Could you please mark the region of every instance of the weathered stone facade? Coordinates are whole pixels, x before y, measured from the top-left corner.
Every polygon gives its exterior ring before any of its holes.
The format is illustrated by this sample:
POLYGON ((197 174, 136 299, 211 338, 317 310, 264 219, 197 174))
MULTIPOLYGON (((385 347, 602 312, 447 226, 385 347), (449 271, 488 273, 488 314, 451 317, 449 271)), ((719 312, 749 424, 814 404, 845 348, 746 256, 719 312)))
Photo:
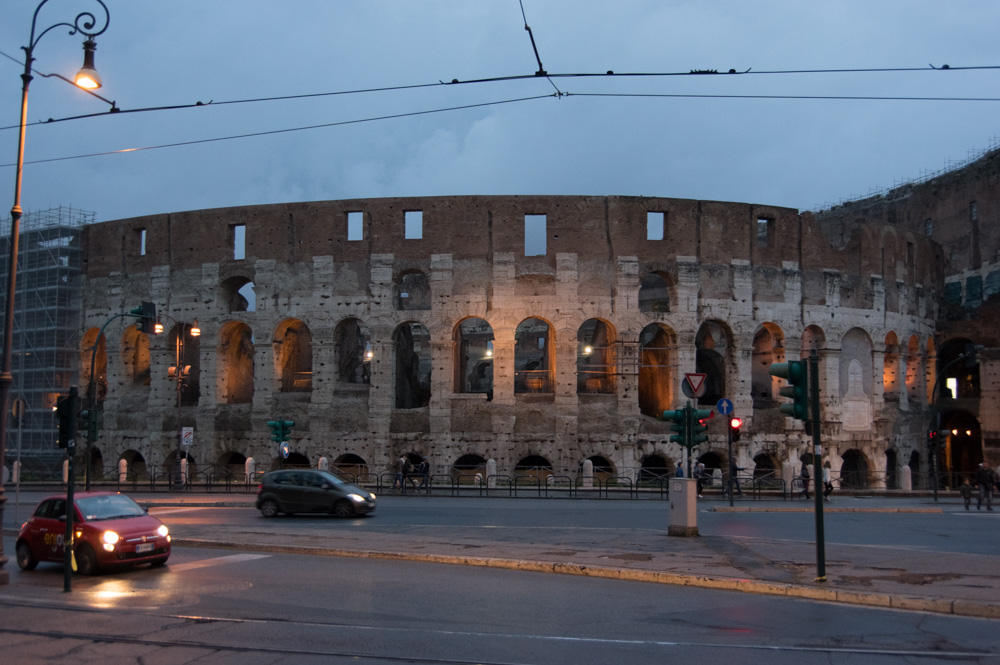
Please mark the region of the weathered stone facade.
MULTIPOLYGON (((808 441, 799 423, 779 413, 778 382, 767 374, 769 364, 819 351, 824 454, 845 485, 896 486, 901 468, 924 461, 939 344, 934 338, 947 304, 948 258, 938 239, 896 219, 865 219, 827 210, 819 223, 811 214, 773 206, 642 197, 470 196, 352 200, 257 206, 158 215, 96 224, 85 229, 85 322, 81 386, 89 380, 90 349, 104 320, 143 301, 155 302, 168 334, 146 336, 127 324, 109 327, 96 372, 105 415, 99 447, 105 459, 171 466, 180 425, 196 428, 190 457, 200 467, 240 464, 245 456, 268 466, 278 454, 265 422, 279 417, 296 423, 290 443, 298 461, 316 465, 321 457, 344 468, 382 473, 401 454, 428 458, 437 473, 474 469, 493 458, 502 472, 541 467, 572 478, 588 458, 601 473, 633 478, 670 473, 683 454, 657 413, 685 404, 682 383, 688 371, 708 374, 705 405, 727 396, 746 423, 736 453, 739 466, 759 473, 797 466, 808 441), (167 374, 181 350, 191 370, 181 391, 167 374), (182 335, 178 350, 175 320, 183 331, 196 320, 202 336, 182 335)), ((725 466, 726 423, 710 420, 710 441, 695 451, 711 467, 725 466)))

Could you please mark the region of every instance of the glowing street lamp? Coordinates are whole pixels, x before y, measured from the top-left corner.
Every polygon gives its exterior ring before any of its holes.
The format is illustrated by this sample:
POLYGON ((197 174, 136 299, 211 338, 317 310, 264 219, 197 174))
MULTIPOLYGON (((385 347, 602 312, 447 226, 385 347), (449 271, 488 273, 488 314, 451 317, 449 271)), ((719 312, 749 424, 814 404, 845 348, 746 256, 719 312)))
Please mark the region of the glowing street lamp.
MULTIPOLYGON (((11 212, 11 231, 10 235, 2 360, 0 364, 0 445, 0 470, 4 464, 4 452, 6 447, 8 414, 10 409, 10 394, 13 378, 11 373, 13 326, 15 307, 15 293, 20 220, 22 216, 21 195, 28 94, 31 81, 35 47, 45 34, 57 27, 68 27, 70 36, 79 32, 86 36, 84 66, 80 73, 86 75, 80 78, 81 83, 92 87, 100 87, 100 78, 94 68, 95 37, 104 33, 108 26, 110 14, 103 0, 94 0, 103 10, 103 23, 99 28, 98 17, 88 11, 78 13, 73 23, 63 22, 54 24, 36 34, 38 13, 49 0, 42 0, 36 8, 33 16, 28 45, 21 48, 25 53, 24 71, 21 75, 22 91, 16 171, 14 203, 11 212)), ((4 567, 6 560, 0 541, 0 584, 9 584, 9 575, 4 567)), ((3 519, 3 510, 6 500, 3 484, 0 477, 0 523, 3 519)))

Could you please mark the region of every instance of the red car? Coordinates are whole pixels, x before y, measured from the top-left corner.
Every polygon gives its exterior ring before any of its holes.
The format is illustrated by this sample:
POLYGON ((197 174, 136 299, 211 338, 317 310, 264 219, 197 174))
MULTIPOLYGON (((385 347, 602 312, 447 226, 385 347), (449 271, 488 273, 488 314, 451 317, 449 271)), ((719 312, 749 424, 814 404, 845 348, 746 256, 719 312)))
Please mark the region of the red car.
MULTIPOLYGON (((93 574, 104 568, 145 563, 160 567, 167 562, 171 551, 171 538, 165 525, 128 497, 118 492, 80 492, 75 495, 74 548, 77 571, 85 575, 93 574)), ((44 499, 21 529, 15 546, 18 565, 24 570, 33 570, 39 562, 62 562, 64 558, 64 540, 66 528, 66 496, 55 495, 44 499)))

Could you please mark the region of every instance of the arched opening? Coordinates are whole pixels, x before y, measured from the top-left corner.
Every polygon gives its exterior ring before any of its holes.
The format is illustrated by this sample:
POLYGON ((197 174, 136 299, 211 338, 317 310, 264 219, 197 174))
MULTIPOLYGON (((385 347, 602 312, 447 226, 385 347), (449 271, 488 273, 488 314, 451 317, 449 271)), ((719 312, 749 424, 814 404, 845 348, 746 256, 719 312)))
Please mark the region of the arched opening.
MULTIPOLYGON (((280 465, 285 468, 311 468, 310 462, 307 456, 301 453, 295 452, 290 452, 287 458, 281 461, 280 465)), ((278 468, 276 464, 274 468, 278 468)))
POLYGON ((726 362, 729 344, 727 331, 717 321, 706 321, 701 325, 695 339, 696 347, 696 372, 706 374, 704 394, 696 400, 699 405, 708 405, 713 406, 721 399, 726 396, 726 362))
POLYGON ((676 362, 677 347, 674 332, 662 324, 652 323, 643 329, 639 336, 640 350, 640 361, 638 381, 638 396, 640 413, 652 418, 659 418, 665 410, 672 409, 674 402, 674 369, 676 362))
POLYGON ((894 490, 899 489, 898 485, 897 468, 898 463, 897 454, 894 449, 888 449, 885 453, 885 473, 886 489, 894 490))
POLYGON ((927 485, 926 480, 921 471, 921 457, 919 452, 915 450, 911 452, 908 465, 911 472, 912 487, 915 489, 925 488, 927 485))
POLYGON ((431 359, 430 336, 428 329, 423 324, 411 322, 399 326, 393 335, 395 350, 395 409, 412 409, 425 407, 429 404, 431 393, 431 359))
POLYGON ((723 470, 725 466, 725 461, 719 453, 712 451, 708 451, 697 458, 697 461, 705 465, 705 480, 703 484, 706 487, 721 486, 723 475, 723 470))
MULTIPOLYGON (((606 457, 599 455, 595 455, 587 458, 593 465, 593 476, 596 481, 600 483, 606 483, 608 479, 615 476, 616 472, 613 464, 606 457)), ((581 462, 577 474, 582 476, 583 472, 583 462, 581 462)))
POLYGON ((863 453, 856 449, 850 449, 842 455, 843 463, 841 467, 840 478, 841 488, 846 489, 867 489, 869 486, 869 464, 863 453))
POLYGON ((639 473, 639 483, 656 483, 665 481, 675 473, 675 466, 673 462, 660 454, 655 453, 653 454, 645 455, 642 460, 639 473))
POLYGON ((920 381, 923 374, 921 368, 920 346, 919 339, 915 335, 910 337, 907 352, 906 382, 908 402, 917 403, 921 400, 922 392, 920 381))
POLYGON ((246 323, 230 321, 224 324, 219 333, 218 357, 219 359, 220 403, 227 404, 248 403, 252 402, 254 393, 254 344, 252 331, 246 323))
POLYGON ((943 481, 946 486, 955 488, 961 486, 963 478, 974 479, 979 464, 984 461, 983 449, 980 425, 974 416, 968 412, 955 410, 944 413, 941 418, 942 430, 947 433, 943 438, 943 444, 940 448, 941 462, 939 469, 943 476, 943 481))
POLYGON ((764 323, 754 336, 752 358, 751 383, 751 391, 754 409, 772 408, 778 404, 777 397, 780 380, 770 374, 770 367, 772 363, 785 362, 785 341, 783 332, 780 328, 772 323, 764 323))
POLYGON ((136 450, 130 449, 123 452, 120 459, 124 459, 127 464, 128 480, 141 480, 148 479, 148 472, 146 462, 143 455, 136 450))
POLYGON ((530 318, 521 322, 515 330, 515 380, 514 389, 515 393, 552 393, 554 388, 552 379, 555 353, 551 348, 555 340, 550 326, 546 321, 536 318, 530 318))
POLYGON ((246 473, 246 456, 241 453, 233 451, 229 451, 221 454, 218 458, 218 465, 222 474, 229 480, 240 480, 244 478, 246 473))
MULTIPOLYGON (((124 372, 130 386, 136 386, 149 387, 151 380, 151 359, 149 335, 141 332, 137 326, 133 325, 126 328, 122 335, 122 343, 121 354, 124 372)), ((87 361, 88 373, 90 361, 88 357, 87 361)))
POLYGON ((340 382, 361 385, 370 385, 370 364, 374 354, 372 344, 366 327, 357 318, 349 318, 340 322, 335 331, 335 348, 338 377, 340 382))
POLYGON ((365 482, 369 481, 369 473, 366 461, 361 457, 355 454, 347 453, 339 456, 334 460, 332 467, 338 474, 354 482, 365 482))
POLYGON ((545 457, 538 455, 532 455, 522 458, 515 466, 515 477, 523 478, 528 477, 537 478, 540 483, 544 485, 548 476, 552 475, 553 471, 550 463, 545 457))
POLYGON ((899 402, 901 381, 900 372, 900 350, 897 337, 894 332, 890 332, 886 335, 885 344, 885 351, 883 355, 883 396, 885 401, 894 402, 899 402))
POLYGON ((481 318, 472 317, 462 320, 454 330, 455 352, 457 356, 455 364, 456 370, 455 391, 459 393, 485 393, 491 396, 493 391, 494 334, 491 325, 481 318))
POLYGON ((783 485, 780 469, 781 465, 778 459, 774 455, 766 453, 760 453, 753 458, 754 464, 753 477, 755 485, 763 489, 781 489, 783 485))
POLYGON ((397 310, 407 311, 414 310, 431 310, 431 292, 430 283, 427 275, 419 271, 410 271, 402 274, 394 287, 394 298, 397 310))
POLYGON ((177 322, 170 331, 168 343, 169 347, 173 352, 173 369, 170 373, 173 380, 178 380, 177 362, 179 361, 180 371, 180 389, 178 393, 181 406, 197 406, 200 396, 200 335, 191 334, 193 325, 185 322, 177 322))
POLYGON ((103 459, 103 455, 100 449, 96 446, 92 445, 90 448, 90 457, 89 462, 85 459, 91 481, 100 481, 104 479, 103 459))
MULTIPOLYGON (((161 468, 161 472, 164 477, 169 477, 175 473, 176 465, 178 457, 177 451, 173 450, 165 457, 161 468)), ((187 480, 190 482, 197 477, 197 462, 186 449, 181 451, 180 460, 187 460, 187 480)))
POLYGON ((276 371, 279 378, 280 392, 310 392, 312 388, 312 345, 311 332, 305 323, 297 319, 289 319, 282 322, 275 331, 273 342, 273 355, 276 371))
POLYGON ((483 483, 487 481, 487 475, 486 471, 487 460, 480 456, 475 454, 465 454, 458 458, 452 466, 451 473, 453 481, 460 484, 475 484, 476 480, 476 475, 480 473, 483 483))
POLYGON ((253 282, 245 276, 234 276, 223 281, 220 286, 220 301, 225 304, 228 313, 251 311, 256 311, 255 303, 256 299, 253 282))
POLYGON ((938 355, 939 399, 943 400, 976 399, 980 398, 980 374, 974 345, 970 340, 962 338, 950 340, 943 345, 938 355))
POLYGON ((84 335, 81 342, 81 367, 85 368, 85 375, 88 391, 93 380, 96 393, 94 397, 98 403, 103 403, 107 395, 108 390, 107 377, 107 367, 106 336, 102 335, 98 338, 99 328, 91 328, 84 335), (95 343, 96 345, 96 357, 95 354, 95 343))
POLYGON ((650 272, 643 275, 640 280, 639 297, 639 312, 665 313, 670 311, 671 293, 669 276, 665 273, 659 272, 650 272))
POLYGON ((613 394, 615 390, 615 373, 614 332, 610 325, 599 319, 589 319, 582 324, 577 333, 577 393, 596 393, 613 394))

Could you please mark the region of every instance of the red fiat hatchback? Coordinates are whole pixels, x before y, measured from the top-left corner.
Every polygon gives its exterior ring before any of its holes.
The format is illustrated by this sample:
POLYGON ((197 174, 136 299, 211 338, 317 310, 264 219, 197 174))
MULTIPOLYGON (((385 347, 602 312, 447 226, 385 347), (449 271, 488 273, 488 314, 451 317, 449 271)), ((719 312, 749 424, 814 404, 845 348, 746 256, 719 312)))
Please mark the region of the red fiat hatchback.
MULTIPOLYGON (((77 571, 88 576, 104 568, 145 563, 160 567, 167 562, 171 551, 171 540, 167 527, 128 497, 114 492, 80 492, 75 495, 74 548, 77 571)), ((64 541, 66 526, 66 497, 57 495, 44 499, 21 529, 15 545, 18 565, 25 570, 33 570, 39 562, 62 562, 64 558, 64 541)))

